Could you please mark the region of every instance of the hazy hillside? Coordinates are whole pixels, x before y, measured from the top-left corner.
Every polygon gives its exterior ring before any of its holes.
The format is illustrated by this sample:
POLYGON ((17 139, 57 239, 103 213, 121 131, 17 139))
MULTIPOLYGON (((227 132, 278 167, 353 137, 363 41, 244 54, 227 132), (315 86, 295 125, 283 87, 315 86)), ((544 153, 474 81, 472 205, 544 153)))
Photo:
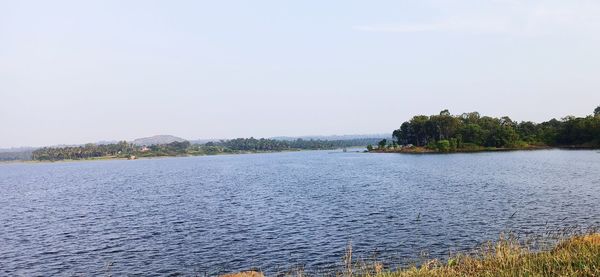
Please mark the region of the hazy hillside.
POLYGON ((30 160, 32 156, 33 149, 26 149, 28 150, 23 150, 12 152, 0 152, 0 161, 4 161, 25 160, 30 160))
POLYGON ((36 147, 12 147, 10 148, 0 148, 0 153, 11 152, 30 152, 36 149, 36 147))
POLYGON ((152 145, 167 144, 173 142, 181 142, 186 141, 185 139, 178 137, 170 135, 157 135, 155 136, 148 137, 142 138, 138 138, 131 142, 132 143, 136 145, 152 145))
POLYGON ((227 139, 196 139, 194 140, 189 140, 191 144, 204 144, 210 142, 218 142, 227 139))

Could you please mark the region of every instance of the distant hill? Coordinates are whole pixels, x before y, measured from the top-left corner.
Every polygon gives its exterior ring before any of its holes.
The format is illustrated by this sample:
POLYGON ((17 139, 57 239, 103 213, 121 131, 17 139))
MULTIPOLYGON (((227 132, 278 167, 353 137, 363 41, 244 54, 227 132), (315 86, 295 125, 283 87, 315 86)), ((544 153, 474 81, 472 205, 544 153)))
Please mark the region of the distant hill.
POLYGON ((154 136, 135 139, 135 140, 131 142, 136 145, 151 145, 166 144, 174 142, 181 142, 186 141, 185 139, 178 137, 170 135, 158 135, 154 136))
POLYGON ((204 144, 210 142, 218 142, 222 140, 228 140, 226 139, 197 139, 193 140, 190 140, 188 141, 192 144, 204 144))
POLYGON ((99 141, 94 144, 98 145, 102 145, 115 144, 119 142, 118 140, 101 140, 103 141, 99 141))

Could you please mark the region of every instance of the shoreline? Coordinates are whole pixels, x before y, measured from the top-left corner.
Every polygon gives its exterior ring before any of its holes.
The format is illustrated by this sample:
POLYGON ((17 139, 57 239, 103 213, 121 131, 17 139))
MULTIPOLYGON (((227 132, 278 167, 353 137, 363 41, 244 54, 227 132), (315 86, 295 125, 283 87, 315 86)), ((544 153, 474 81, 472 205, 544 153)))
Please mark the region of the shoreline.
MULTIPOLYGON (((210 156, 233 155, 264 154, 309 151, 325 151, 338 150, 343 148, 338 148, 334 149, 297 149, 277 151, 245 151, 229 153, 203 154, 196 155, 192 154, 180 155, 150 156, 137 157, 134 159, 123 157, 108 156, 80 159, 68 159, 49 161, 51 160, 16 160, 0 161, 0 165, 5 164, 30 164, 53 163, 87 162, 96 161, 109 161, 120 160, 129 161, 153 159, 196 157, 210 156)), ((494 148, 472 149, 458 149, 455 151, 444 152, 428 149, 424 147, 415 147, 407 149, 386 149, 382 150, 378 149, 359 151, 353 151, 348 153, 368 153, 391 154, 410 154, 414 155, 435 154, 471 154, 480 153, 503 152, 529 151, 546 150, 600 150, 600 148, 596 147, 568 146, 553 147, 547 146, 534 146, 536 147, 514 148, 494 148)), ((363 147, 355 147, 358 148, 365 148, 363 147)))
POLYGON ((498 152, 505 152, 526 151, 549 150, 600 150, 599 147, 566 146, 531 146, 533 147, 511 148, 490 148, 490 147, 478 149, 457 149, 454 151, 450 151, 446 152, 435 150, 428 149, 424 147, 417 147, 398 149, 375 149, 366 152, 371 153, 385 153, 408 154, 454 154, 475 153, 498 152))
POLYGON ((142 160, 157 159, 174 158, 197 157, 211 156, 234 155, 262 154, 279 153, 299 152, 304 151, 327 151, 336 150, 342 148, 338 148, 334 149, 295 149, 276 151, 249 151, 231 152, 227 152, 212 154, 202 154, 194 155, 196 154, 175 155, 153 156, 136 156, 135 160, 126 157, 106 156, 90 158, 80 159, 73 159, 51 160, 20 160, 0 161, 0 165, 5 164, 31 164, 54 163, 86 162, 99 161, 109 161, 120 160, 129 161, 142 160))
MULTIPOLYGON (((600 259, 597 258, 600 253, 600 233, 594 230, 584 232, 568 234, 545 241, 543 236, 531 241, 523 240, 511 233, 503 234, 497 239, 483 242, 478 246, 468 250, 451 253, 446 258, 427 258, 418 263, 402 266, 386 264, 383 260, 374 259, 369 261, 353 257, 351 244, 349 244, 342 259, 343 263, 341 267, 333 269, 324 275, 329 276, 356 276, 407 277, 442 276, 446 277, 471 276, 523 276, 527 275, 536 276, 596 276, 600 271, 600 259)), ((221 277, 263 277, 268 275, 259 266, 245 270, 217 275, 221 277)), ((277 273, 278 276, 312 276, 310 269, 299 267, 277 273)))

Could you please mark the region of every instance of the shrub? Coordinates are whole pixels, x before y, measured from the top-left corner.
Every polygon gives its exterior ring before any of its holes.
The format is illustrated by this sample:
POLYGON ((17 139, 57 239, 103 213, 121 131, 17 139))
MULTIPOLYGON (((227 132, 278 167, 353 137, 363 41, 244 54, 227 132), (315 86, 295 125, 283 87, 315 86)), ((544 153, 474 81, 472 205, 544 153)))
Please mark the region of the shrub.
POLYGON ((461 148, 462 150, 471 151, 482 150, 480 149, 484 148, 476 144, 472 143, 462 143, 462 147, 461 148))
POLYGON ((458 139, 454 138, 451 138, 449 141, 450 145, 449 148, 450 146, 450 151, 455 152, 458 147, 458 139))
POLYGON ((437 142, 436 147, 437 145, 437 150, 441 152, 449 152, 450 150, 450 142, 447 140, 441 140, 437 142))
POLYGON ((437 143, 434 141, 429 141, 425 147, 428 149, 435 150, 437 150, 437 143))

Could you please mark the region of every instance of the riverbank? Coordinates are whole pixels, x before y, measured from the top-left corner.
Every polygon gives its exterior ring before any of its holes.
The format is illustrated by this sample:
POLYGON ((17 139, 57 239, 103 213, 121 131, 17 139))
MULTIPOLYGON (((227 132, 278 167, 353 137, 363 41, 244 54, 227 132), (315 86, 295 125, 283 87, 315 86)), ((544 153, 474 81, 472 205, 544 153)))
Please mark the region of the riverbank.
POLYGON ((379 273, 375 276, 398 277, 427 276, 600 276, 600 233, 574 236, 560 242, 553 248, 547 251, 535 252, 517 241, 510 239, 503 239, 494 244, 489 244, 473 255, 460 255, 450 258, 445 264, 437 260, 432 260, 419 267, 414 267, 403 270, 379 273))
MULTIPOLYGON (((384 263, 378 262, 366 263, 352 261, 352 251, 350 246, 344 258, 345 270, 325 275, 338 276, 416 277, 443 277, 480 276, 600 276, 600 233, 591 233, 583 235, 575 235, 562 240, 549 249, 542 251, 536 251, 514 238, 501 237, 496 243, 489 242, 470 254, 460 254, 449 257, 445 263, 437 259, 426 261, 419 266, 415 266, 403 269, 384 269, 384 263)), ((237 273, 222 275, 220 277, 264 277, 263 273, 257 270, 250 270, 237 273)), ((310 275, 300 270, 289 272, 281 276, 305 276, 310 275)))
MULTIPOLYGON (((441 151, 437 149, 432 149, 425 147, 401 147, 395 148, 373 149, 368 152, 377 153, 396 153, 419 154, 425 154, 448 153, 465 153, 488 152, 494 152, 517 151, 541 150, 556 149, 575 149, 573 148, 561 148, 545 146, 532 146, 509 148, 485 147, 459 148, 449 151, 441 151)), ((581 147, 576 149, 582 149, 581 147)))
POLYGON ((489 147, 458 148, 451 151, 441 151, 437 149, 432 149, 425 147, 408 147, 388 148, 380 149, 376 148, 367 152, 374 153, 393 153, 416 154, 437 154, 460 153, 496 152, 521 151, 546 150, 556 149, 567 150, 596 150, 600 149, 600 148, 596 147, 578 146, 560 146, 556 147, 546 146, 529 145, 524 147, 505 148, 489 147))

